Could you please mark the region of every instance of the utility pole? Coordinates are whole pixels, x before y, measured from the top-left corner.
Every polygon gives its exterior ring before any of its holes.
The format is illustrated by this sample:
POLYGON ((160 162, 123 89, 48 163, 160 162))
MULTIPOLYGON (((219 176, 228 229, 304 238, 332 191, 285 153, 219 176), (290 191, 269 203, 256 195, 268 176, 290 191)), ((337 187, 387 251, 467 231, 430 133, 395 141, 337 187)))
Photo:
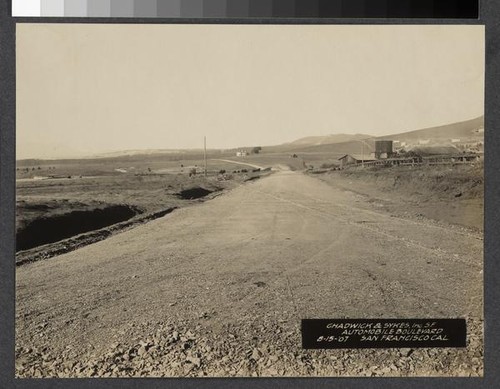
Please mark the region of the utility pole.
POLYGON ((362 149, 362 159, 361 164, 362 162, 362 168, 364 168, 364 145, 363 141, 361 141, 362 149))
POLYGON ((204 172, 205 178, 207 175, 207 162, 206 145, 206 136, 204 136, 204 172))

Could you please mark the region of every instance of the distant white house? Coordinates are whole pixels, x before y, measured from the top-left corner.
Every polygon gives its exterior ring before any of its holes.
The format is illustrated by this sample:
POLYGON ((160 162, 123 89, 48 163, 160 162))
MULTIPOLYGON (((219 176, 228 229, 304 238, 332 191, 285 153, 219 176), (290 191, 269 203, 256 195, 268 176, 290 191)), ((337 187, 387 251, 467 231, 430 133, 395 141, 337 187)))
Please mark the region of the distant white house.
POLYGON ((250 154, 245 150, 239 150, 236 152, 236 156, 238 157, 242 157, 247 156, 250 154))
POLYGON ((430 143, 430 139, 421 139, 423 140, 418 140, 418 144, 421 145, 426 145, 430 143))
POLYGON ((458 138, 454 138, 450 140, 452 141, 450 142, 454 143, 458 143, 462 140, 458 138))

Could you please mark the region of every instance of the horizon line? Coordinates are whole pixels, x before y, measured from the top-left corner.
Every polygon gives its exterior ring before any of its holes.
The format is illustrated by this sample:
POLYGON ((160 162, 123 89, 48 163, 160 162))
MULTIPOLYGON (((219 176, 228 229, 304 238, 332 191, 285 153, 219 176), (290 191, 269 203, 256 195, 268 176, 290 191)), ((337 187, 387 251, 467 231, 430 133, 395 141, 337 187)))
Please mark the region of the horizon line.
MULTIPOLYGON (((324 137, 333 135, 349 135, 353 136, 360 135, 367 135, 367 137, 359 140, 367 140, 375 138, 382 138, 417 131, 421 131, 430 129, 440 127, 473 121, 479 119, 484 118, 484 113, 470 119, 427 127, 415 129, 384 135, 373 135, 373 136, 359 132, 353 133, 346 132, 336 133, 332 133, 324 135, 310 135, 299 138, 293 141, 270 145, 222 147, 217 147, 207 148, 207 151, 231 151, 237 149, 249 149, 255 147, 274 147, 288 145, 292 144, 298 140, 311 137, 324 137)), ((106 151, 90 154, 82 153, 82 155, 71 157, 30 157, 18 159, 16 157, 16 162, 31 160, 51 161, 58 160, 89 159, 94 159, 115 158, 110 154, 132 152, 138 152, 138 156, 140 152, 155 151, 160 152, 178 152, 203 151, 204 147, 196 147, 192 148, 178 148, 174 149, 170 148, 151 148, 129 149, 121 149, 106 151)), ((337 143, 348 143, 354 141, 349 139, 349 141, 339 142, 337 143)))

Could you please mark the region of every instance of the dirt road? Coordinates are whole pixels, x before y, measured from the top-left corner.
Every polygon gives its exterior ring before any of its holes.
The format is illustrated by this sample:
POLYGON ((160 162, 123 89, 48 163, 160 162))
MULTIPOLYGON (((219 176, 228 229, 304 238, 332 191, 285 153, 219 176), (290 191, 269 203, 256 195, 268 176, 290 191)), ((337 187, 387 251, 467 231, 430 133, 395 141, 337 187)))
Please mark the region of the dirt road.
POLYGON ((377 209, 376 204, 297 172, 282 171, 266 178, 245 184, 224 195, 202 204, 177 210, 169 215, 97 243, 49 260, 22 266, 17 269, 17 374, 21 376, 44 376, 213 375, 218 376, 263 375, 478 375, 482 373, 482 242, 480 234, 428 221, 398 218, 377 209), (300 344, 300 319, 305 318, 379 318, 467 317, 470 321, 468 349, 406 350, 302 351, 300 344))
POLYGON ((225 159, 211 159, 214 161, 218 161, 236 164, 237 165, 241 165, 250 167, 258 169, 263 169, 266 167, 250 163, 244 162, 236 161, 225 159))

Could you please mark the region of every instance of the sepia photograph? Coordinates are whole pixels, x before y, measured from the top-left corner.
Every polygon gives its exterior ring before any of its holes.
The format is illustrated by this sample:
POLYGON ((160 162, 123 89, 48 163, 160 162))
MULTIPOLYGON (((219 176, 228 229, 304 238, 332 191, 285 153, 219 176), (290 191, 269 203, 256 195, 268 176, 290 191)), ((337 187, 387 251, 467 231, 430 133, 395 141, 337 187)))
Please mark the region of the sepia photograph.
POLYGON ((484 377, 483 288, 485 27, 480 25, 318 25, 124 24, 79 24, 23 23, 16 26, 16 233, 15 370, 16 378, 161 377, 484 377), (337 332, 319 333, 315 329, 319 319, 337 332), (463 333, 446 325, 450 319, 463 324, 463 333))

